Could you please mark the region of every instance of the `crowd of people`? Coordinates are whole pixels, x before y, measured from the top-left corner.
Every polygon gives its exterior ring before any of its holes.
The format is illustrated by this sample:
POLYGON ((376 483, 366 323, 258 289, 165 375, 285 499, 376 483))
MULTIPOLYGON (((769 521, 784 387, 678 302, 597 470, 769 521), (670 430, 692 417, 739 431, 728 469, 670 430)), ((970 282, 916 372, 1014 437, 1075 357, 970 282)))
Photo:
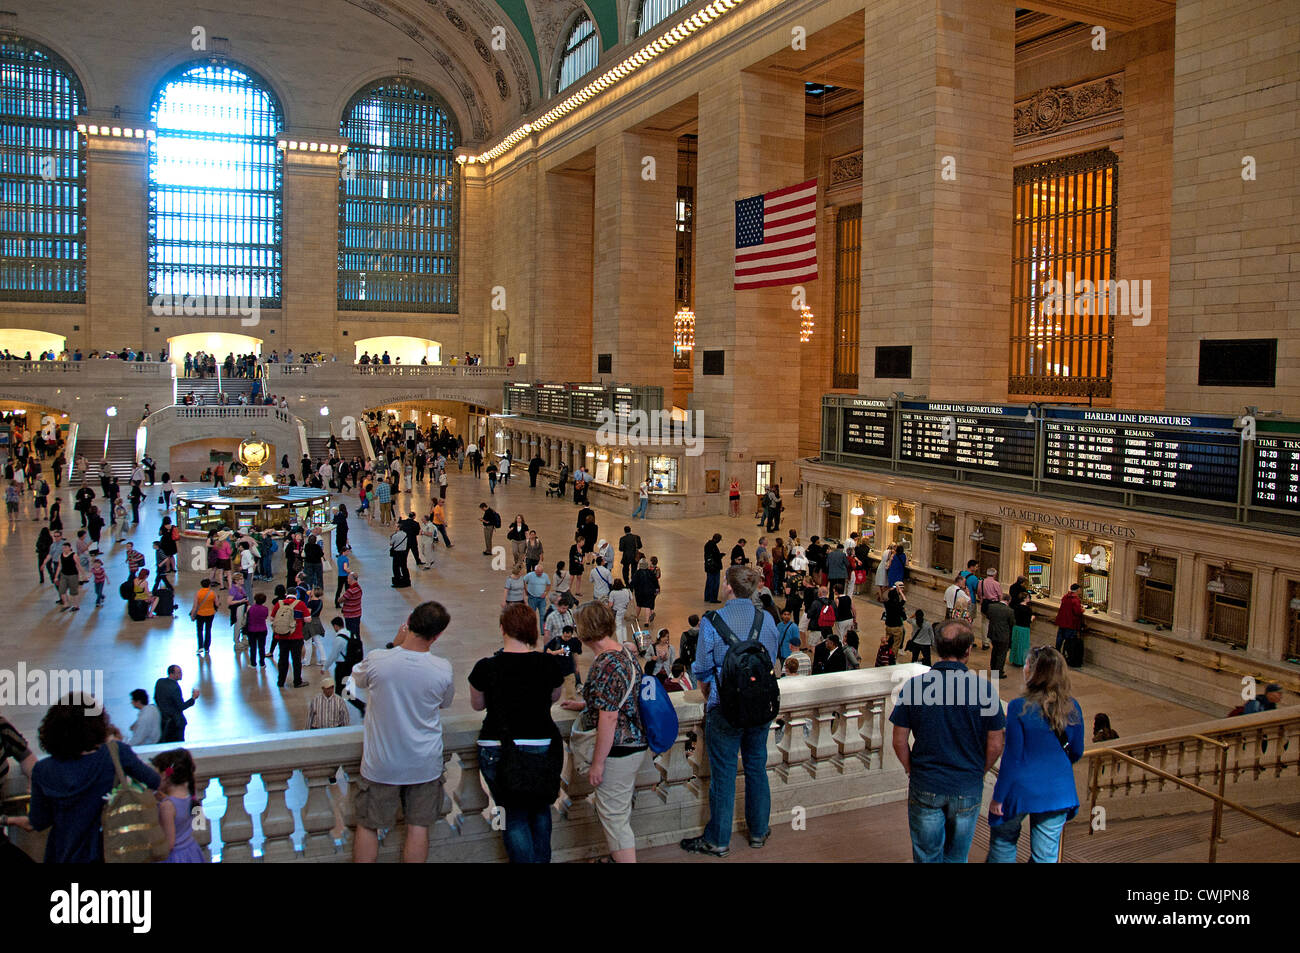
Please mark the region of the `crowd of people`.
MULTIPOLYGON (((486 557, 507 556, 499 615, 500 647, 466 672, 472 709, 484 712, 478 764, 503 818, 503 844, 512 862, 549 862, 551 813, 566 756, 589 778, 610 862, 633 862, 637 846, 630 822, 636 775, 655 754, 653 718, 643 704, 647 678, 667 694, 700 690, 705 703, 710 817, 702 833, 680 842, 684 851, 721 858, 731 850, 736 760, 744 765, 744 834, 751 849, 764 847, 772 830, 766 764, 771 732, 790 730, 778 716, 784 681, 859 669, 896 664, 902 651, 931 668, 906 681, 891 714, 893 748, 909 777, 909 827, 915 861, 966 860, 988 768, 1001 761, 989 811, 990 862, 1013 860, 1024 827, 1036 862, 1057 860, 1062 827, 1078 808, 1071 766, 1084 751, 1084 712, 1071 695, 1069 649, 1082 627, 1069 596, 1060 608, 1058 646, 1030 646, 1031 592, 1023 576, 1003 592, 995 573, 971 561, 944 593, 943 619, 907 605, 908 553, 900 544, 873 555, 869 537, 854 533, 843 542, 769 530, 780 519, 779 493, 764 493, 755 547, 742 536, 725 551, 720 533, 704 544, 704 612, 690 614, 676 644, 657 604, 665 582, 660 562, 629 519, 619 535, 604 533, 581 492, 571 539, 548 543, 520 510, 504 522, 490 500, 514 461, 489 460, 485 441, 464 440, 445 429, 409 430, 375 414, 368 421, 376 459, 343 458, 333 437, 321 458, 280 459, 281 479, 335 490, 329 527, 287 521, 273 528, 209 532, 198 588, 186 604, 200 657, 209 656, 215 629, 228 633, 239 665, 273 669, 280 689, 318 688, 305 706, 307 731, 363 723, 365 747, 356 786, 355 861, 376 860, 380 835, 405 814, 404 860, 424 860, 443 797, 441 712, 453 703, 459 672, 432 648, 452 624, 449 611, 437 601, 421 601, 382 650, 365 651, 362 625, 365 594, 352 553, 351 520, 363 515, 388 533, 392 588, 411 586, 410 560, 429 571, 439 545, 449 550, 447 476, 452 464, 488 479, 489 491, 478 505, 486 557), (972 649, 982 637, 991 649, 986 672, 1005 678, 1007 662, 1023 671, 1023 692, 1005 706, 977 684, 987 677, 970 666, 972 649), (556 724, 558 710, 575 713, 567 750, 556 724), (862 634, 879 611, 879 646, 862 647, 862 634), (428 481, 431 509, 420 516, 413 490, 428 481)), ((134 723, 120 732, 108 717, 85 714, 85 698, 65 698, 49 710, 40 730, 41 762, 12 727, 0 720, 4 751, 32 780, 31 814, 0 822, 50 832, 48 861, 96 860, 115 836, 98 809, 121 771, 159 794, 159 838, 172 862, 202 861, 189 821, 196 799, 193 758, 176 746, 145 763, 132 753, 134 746, 184 744, 188 711, 202 695, 181 690, 182 668, 173 664, 152 688, 129 691, 134 723)), ((175 580, 181 532, 165 511, 173 489, 170 476, 143 459, 126 486, 105 475, 97 492, 84 481, 72 498, 82 526, 67 535, 39 463, 62 452, 58 442, 23 433, 11 457, 10 486, 42 525, 37 544, 38 583, 52 585, 61 613, 77 612, 80 588, 93 586, 96 609, 105 606, 111 565, 125 568, 119 592, 131 621, 174 615, 179 603, 175 580), (128 534, 157 481, 163 502, 151 567, 128 534)), ((1092 738, 1099 743, 1118 737, 1106 713, 1095 713, 1092 738)), ((1271 684, 1252 712, 1277 705, 1282 689, 1271 684)), ((528 462, 531 488, 540 469, 528 462)))
POLYGON ((100 359, 111 359, 136 362, 166 362, 168 353, 164 347, 156 356, 150 351, 129 347, 116 351, 106 351, 92 350, 87 354, 78 346, 69 351, 65 349, 57 353, 53 350, 37 352, 34 357, 30 349, 21 356, 12 353, 6 347, 0 355, 0 359, 8 360, 43 361, 76 361, 100 359))

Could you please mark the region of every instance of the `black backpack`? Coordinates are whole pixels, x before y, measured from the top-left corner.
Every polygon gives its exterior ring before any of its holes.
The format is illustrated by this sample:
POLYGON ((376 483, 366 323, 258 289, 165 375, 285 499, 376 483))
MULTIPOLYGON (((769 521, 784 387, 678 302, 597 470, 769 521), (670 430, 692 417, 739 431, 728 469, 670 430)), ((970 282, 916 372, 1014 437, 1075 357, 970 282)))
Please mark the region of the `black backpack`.
POLYGON ((363 660, 363 647, 362 640, 358 637, 353 637, 349 635, 344 635, 345 645, 344 654, 342 659, 342 663, 347 666, 353 666, 363 660))
POLYGON ((771 657, 759 639, 766 612, 755 607, 753 623, 747 641, 740 641, 715 610, 705 615, 728 646, 717 680, 720 705, 723 716, 735 727, 746 728, 767 725, 779 712, 780 694, 771 657))
POLYGON ((134 599, 135 591, 133 579, 128 579, 119 586, 119 593, 122 598, 129 601, 134 599))

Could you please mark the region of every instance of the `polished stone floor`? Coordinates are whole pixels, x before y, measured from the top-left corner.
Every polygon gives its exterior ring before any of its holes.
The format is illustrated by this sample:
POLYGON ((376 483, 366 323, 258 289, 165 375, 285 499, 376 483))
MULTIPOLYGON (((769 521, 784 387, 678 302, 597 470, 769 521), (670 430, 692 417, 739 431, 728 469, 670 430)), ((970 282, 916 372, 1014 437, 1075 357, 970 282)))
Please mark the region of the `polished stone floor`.
MULTIPOLYGON (((234 740, 268 732, 301 728, 319 670, 307 669, 310 687, 277 689, 272 669, 249 668, 233 650, 231 630, 224 612, 215 622, 211 658, 196 658, 194 627, 187 614, 201 573, 182 570, 177 586, 179 610, 175 618, 131 622, 116 589, 126 575, 123 542, 105 549, 109 577, 104 608, 95 610, 93 592, 83 587, 78 613, 60 613, 52 586, 37 587, 34 547, 38 526, 26 508, 15 529, 0 525, 6 579, 4 589, 9 624, 0 628, 0 668, 87 669, 102 671, 107 706, 115 721, 125 729, 135 717, 127 697, 134 687, 149 690, 172 662, 184 667, 183 690, 199 687, 203 696, 189 712, 188 741, 234 740)), ((483 555, 478 503, 491 500, 506 524, 519 512, 543 539, 548 567, 568 554, 578 509, 570 502, 546 498, 541 487, 530 491, 525 476, 517 476, 490 498, 486 479, 452 469, 447 504, 454 549, 436 548, 436 568, 421 572, 412 565, 413 587, 391 590, 386 529, 353 515, 350 540, 364 591, 362 632, 368 650, 390 641, 412 606, 431 598, 446 604, 454 621, 434 649, 452 662, 458 677, 454 712, 470 711, 466 677, 474 662, 500 644, 495 621, 502 599, 505 574, 483 555)), ((724 534, 724 551, 744 536, 751 558, 759 532, 751 518, 710 517, 671 521, 637 521, 646 553, 658 556, 664 579, 655 626, 668 626, 676 643, 690 612, 703 612, 703 544, 715 530, 724 534)), ((1087 716, 1106 710, 1122 735, 1198 722, 1203 714, 1152 696, 1131 684, 1083 670, 1074 675, 1074 688, 1087 716)), ((870 661, 883 630, 879 609, 864 600, 859 603, 864 658, 870 661)), ((148 554, 161 518, 161 508, 150 501, 128 539, 148 554)), ((42 707, 6 705, 3 712, 34 743, 42 707)), ((601 536, 617 543, 628 514, 595 506, 601 536)), ((400 497, 403 511, 426 512, 431 505, 427 483, 400 497)), ((65 487, 63 508, 65 525, 74 535, 78 520, 65 487)), ((912 601, 933 617, 935 594, 917 591, 912 601)), ((1019 672, 1011 673, 1002 690, 1009 699, 1019 690, 1019 672)), ((334 582, 331 569, 326 569, 328 620, 334 582)), ((354 511, 355 495, 336 497, 354 511)), ((283 575, 282 553, 276 554, 276 572, 283 575)), ((509 547, 501 529, 494 542, 509 547)), ((976 650, 976 665, 988 658, 976 650)))

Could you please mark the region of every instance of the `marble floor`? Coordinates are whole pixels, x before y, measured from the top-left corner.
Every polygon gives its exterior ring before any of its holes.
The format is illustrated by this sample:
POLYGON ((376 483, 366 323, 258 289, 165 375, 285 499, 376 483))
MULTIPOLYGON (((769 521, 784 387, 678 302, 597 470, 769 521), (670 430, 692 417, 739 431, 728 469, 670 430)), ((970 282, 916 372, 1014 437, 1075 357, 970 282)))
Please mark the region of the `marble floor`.
MULTIPOLYGON (((179 611, 174 618, 131 622, 116 588, 126 576, 123 542, 104 549, 109 575, 104 608, 95 610, 92 590, 82 588, 79 613, 58 611, 52 586, 37 586, 34 546, 39 524, 32 520, 29 495, 16 526, 0 525, 0 544, 5 568, 4 597, 10 619, 0 630, 0 669, 88 669, 102 673, 105 701, 114 720, 125 729, 135 717, 127 699, 132 688, 151 689, 170 663, 183 666, 183 691, 199 686, 203 695, 189 713, 188 742, 232 740, 302 727, 319 671, 313 667, 304 676, 313 687, 277 689, 272 669, 249 668, 233 650, 231 629, 224 613, 215 621, 211 657, 196 658, 194 627, 187 614, 202 573, 182 569, 177 585, 179 611)), ((520 512, 546 545, 545 559, 550 568, 568 553, 577 513, 572 502, 546 498, 541 487, 531 491, 524 475, 489 496, 487 481, 452 468, 447 506, 454 549, 437 548, 435 568, 422 572, 412 567, 413 587, 391 590, 386 529, 353 515, 350 540, 364 591, 362 633, 369 650, 390 640, 413 606, 431 598, 448 607, 453 622, 434 649, 452 662, 458 677, 454 712, 470 711, 466 676, 476 660, 498 647, 499 631, 495 625, 505 574, 483 555, 478 503, 490 500, 506 524, 520 512)), ((703 611, 703 544, 714 531, 723 533, 725 551, 743 535, 751 557, 760 532, 749 517, 711 517, 669 521, 637 521, 646 553, 658 556, 664 577, 655 626, 668 626, 676 643, 690 613, 703 611)), ((1122 735, 1197 722, 1204 714, 1147 694, 1139 687, 1084 669, 1074 674, 1074 689, 1087 715, 1106 710, 1122 735)), ((883 629, 878 607, 862 599, 859 604, 864 658, 871 660, 883 629)), ((162 509, 150 501, 128 539, 149 554, 162 509)), ((4 705, 3 712, 33 743, 43 707, 4 705)), ((601 536, 617 542, 628 515, 595 505, 601 536)), ((427 512, 431 502, 427 483, 400 497, 401 510, 427 512)), ((65 526, 75 534, 78 520, 66 487, 62 493, 65 526)), ((933 617, 935 593, 917 592, 912 601, 933 617)), ((1008 699, 1019 691, 1019 672, 1010 673, 1002 688, 1008 699)), ((328 612, 334 585, 331 569, 326 570, 328 612)), ((335 498, 355 510, 355 494, 335 498)), ((282 554, 276 553, 276 573, 283 575, 282 554)), ((495 543, 509 546, 500 529, 495 543)), ((976 665, 988 658, 976 649, 976 665)))

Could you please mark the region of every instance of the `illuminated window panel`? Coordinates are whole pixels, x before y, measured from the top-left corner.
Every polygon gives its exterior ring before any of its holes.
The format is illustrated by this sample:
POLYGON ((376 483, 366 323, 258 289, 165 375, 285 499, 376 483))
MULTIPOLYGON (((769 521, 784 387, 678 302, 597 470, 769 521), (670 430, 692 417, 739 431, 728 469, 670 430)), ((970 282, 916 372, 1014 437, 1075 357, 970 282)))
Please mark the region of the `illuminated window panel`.
POLYGON ((338 307, 344 310, 456 313, 458 306, 459 246, 459 185, 454 152, 459 139, 452 112, 432 90, 410 80, 391 78, 371 84, 359 92, 344 111, 340 132, 350 143, 340 170, 339 187, 340 202, 338 307))
POLYGON ((573 25, 566 40, 560 62, 556 88, 557 92, 563 91, 596 66, 599 57, 600 47, 599 36, 590 18, 584 13, 573 25))
POLYGON ((158 129, 149 151, 149 296, 228 296, 260 299, 261 308, 279 307, 281 282, 282 159, 275 140, 283 125, 283 112, 269 85, 246 68, 227 63, 207 62, 182 65, 165 79, 153 101, 150 117, 158 129))
POLYGON ((860 277, 862 242, 862 208, 860 203, 838 208, 836 212, 836 256, 833 355, 833 386, 837 388, 856 388, 858 384, 860 277))
POLYGON ((1015 170, 1009 391, 1013 395, 1040 397, 1110 397, 1116 300, 1084 298, 1088 289, 1105 290, 1115 278, 1117 222, 1116 207, 1117 157, 1108 148, 1087 153, 1026 165, 1015 170), (1060 282, 1060 294, 1053 299, 1051 282, 1060 282))
POLYGON ((637 26, 637 36, 643 35, 651 29, 665 20, 674 13, 690 5, 694 0, 641 0, 637 26))
POLYGON ((0 301, 85 302, 85 163, 74 118, 84 110, 84 93, 72 69, 50 50, 23 38, 0 34, 0 301))

